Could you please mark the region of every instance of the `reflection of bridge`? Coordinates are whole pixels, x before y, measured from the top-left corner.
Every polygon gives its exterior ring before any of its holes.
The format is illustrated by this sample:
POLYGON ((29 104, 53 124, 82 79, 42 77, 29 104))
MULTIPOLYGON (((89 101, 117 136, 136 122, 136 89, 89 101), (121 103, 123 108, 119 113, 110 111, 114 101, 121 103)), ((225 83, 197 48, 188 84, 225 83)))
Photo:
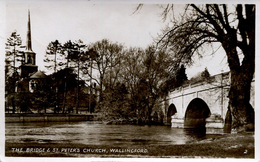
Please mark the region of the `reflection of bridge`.
MULTIPOLYGON (((206 126, 206 128, 224 128, 224 121, 227 111, 228 101, 228 97, 230 78, 229 72, 212 76, 207 80, 190 83, 183 86, 172 91, 164 101, 165 109, 164 111, 165 113, 167 124, 173 127, 180 127, 182 128, 206 126)), ((250 102, 254 108, 255 80, 254 82, 254 78, 251 85, 251 98, 250 102)))

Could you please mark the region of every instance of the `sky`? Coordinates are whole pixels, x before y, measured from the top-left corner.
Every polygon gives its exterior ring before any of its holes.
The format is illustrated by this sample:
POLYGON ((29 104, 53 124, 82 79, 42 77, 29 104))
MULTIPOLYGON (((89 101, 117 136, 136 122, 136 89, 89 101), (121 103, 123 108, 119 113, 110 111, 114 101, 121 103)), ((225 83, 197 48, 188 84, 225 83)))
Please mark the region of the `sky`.
MULTIPOLYGON (((64 43, 69 40, 74 41, 81 39, 86 44, 93 43, 106 38, 113 42, 121 43, 128 47, 139 47, 146 48, 149 44, 153 43, 153 40, 161 30, 168 22, 163 22, 162 17, 160 17, 161 9, 158 5, 148 4, 144 5, 141 10, 133 14, 138 4, 96 4, 80 1, 62 1, 41 1, 26 3, 26 1, 14 1, 5 4, 6 13, 5 28, 5 36, 6 38, 10 37, 11 33, 16 30, 19 35, 20 33, 24 46, 26 42, 26 38, 28 17, 28 10, 30 10, 32 46, 33 51, 36 53, 36 63, 40 70, 47 71, 44 67, 43 59, 45 54, 46 47, 51 41, 58 40, 62 43, 64 43)), ((218 55, 205 57, 200 60, 196 60, 193 66, 186 69, 187 76, 190 78, 207 67, 211 75, 217 74, 221 72, 221 70, 227 71, 228 69, 224 52, 219 49, 218 55)), ((175 12, 178 13, 182 11, 181 6, 176 6, 175 12)))

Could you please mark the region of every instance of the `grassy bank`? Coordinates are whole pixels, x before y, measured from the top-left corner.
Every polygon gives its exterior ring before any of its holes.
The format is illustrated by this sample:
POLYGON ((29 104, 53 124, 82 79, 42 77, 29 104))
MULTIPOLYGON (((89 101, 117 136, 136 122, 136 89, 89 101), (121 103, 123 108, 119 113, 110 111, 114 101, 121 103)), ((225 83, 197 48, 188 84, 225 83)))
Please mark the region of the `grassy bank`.
POLYGON ((126 148, 118 146, 101 146, 77 144, 64 143, 60 144, 56 143, 41 144, 37 143, 25 143, 27 144, 19 143, 6 143, 5 152, 6 150, 6 156, 19 157, 141 157, 139 158, 146 157, 146 158, 153 157, 180 157, 191 158, 195 157, 212 158, 254 158, 254 133, 240 133, 238 134, 232 134, 224 135, 200 141, 190 143, 183 145, 166 145, 154 146, 150 145, 130 146, 126 148))

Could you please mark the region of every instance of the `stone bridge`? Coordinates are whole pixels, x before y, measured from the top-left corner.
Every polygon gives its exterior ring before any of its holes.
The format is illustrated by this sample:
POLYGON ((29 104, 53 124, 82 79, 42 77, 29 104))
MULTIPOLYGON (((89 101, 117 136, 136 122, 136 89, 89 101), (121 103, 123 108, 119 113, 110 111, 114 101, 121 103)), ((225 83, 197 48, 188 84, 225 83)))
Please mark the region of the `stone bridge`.
MULTIPOLYGON (((173 127, 186 128, 204 127, 209 128, 224 128, 224 120, 227 112, 228 102, 229 101, 228 97, 230 81, 230 73, 226 72, 212 76, 208 80, 199 81, 187 84, 174 90, 170 92, 168 96, 164 101, 165 122, 173 127)), ((253 79, 251 86, 251 98, 250 103, 254 108, 255 102, 255 80, 253 79)))

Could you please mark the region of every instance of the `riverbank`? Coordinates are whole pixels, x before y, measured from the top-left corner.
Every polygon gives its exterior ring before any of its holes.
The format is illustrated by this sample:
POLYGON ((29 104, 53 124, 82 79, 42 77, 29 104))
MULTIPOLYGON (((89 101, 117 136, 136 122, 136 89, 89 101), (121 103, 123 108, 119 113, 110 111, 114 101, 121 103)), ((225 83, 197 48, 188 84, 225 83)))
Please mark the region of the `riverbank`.
POLYGON ((96 115, 98 114, 5 114, 5 122, 8 123, 18 123, 43 122, 72 122, 89 121, 93 121, 96 115))
POLYGON ((202 140, 198 141, 191 142, 187 144, 181 145, 161 145, 157 146, 149 145, 144 145, 124 147, 116 146, 109 146, 105 145, 101 146, 66 143, 6 143, 5 148, 7 158, 8 157, 97 157, 130 158, 172 158, 194 158, 198 157, 203 158, 254 158, 255 155, 254 150, 255 150, 254 141, 255 137, 253 132, 247 132, 243 133, 233 134, 228 134, 216 136, 202 140))

